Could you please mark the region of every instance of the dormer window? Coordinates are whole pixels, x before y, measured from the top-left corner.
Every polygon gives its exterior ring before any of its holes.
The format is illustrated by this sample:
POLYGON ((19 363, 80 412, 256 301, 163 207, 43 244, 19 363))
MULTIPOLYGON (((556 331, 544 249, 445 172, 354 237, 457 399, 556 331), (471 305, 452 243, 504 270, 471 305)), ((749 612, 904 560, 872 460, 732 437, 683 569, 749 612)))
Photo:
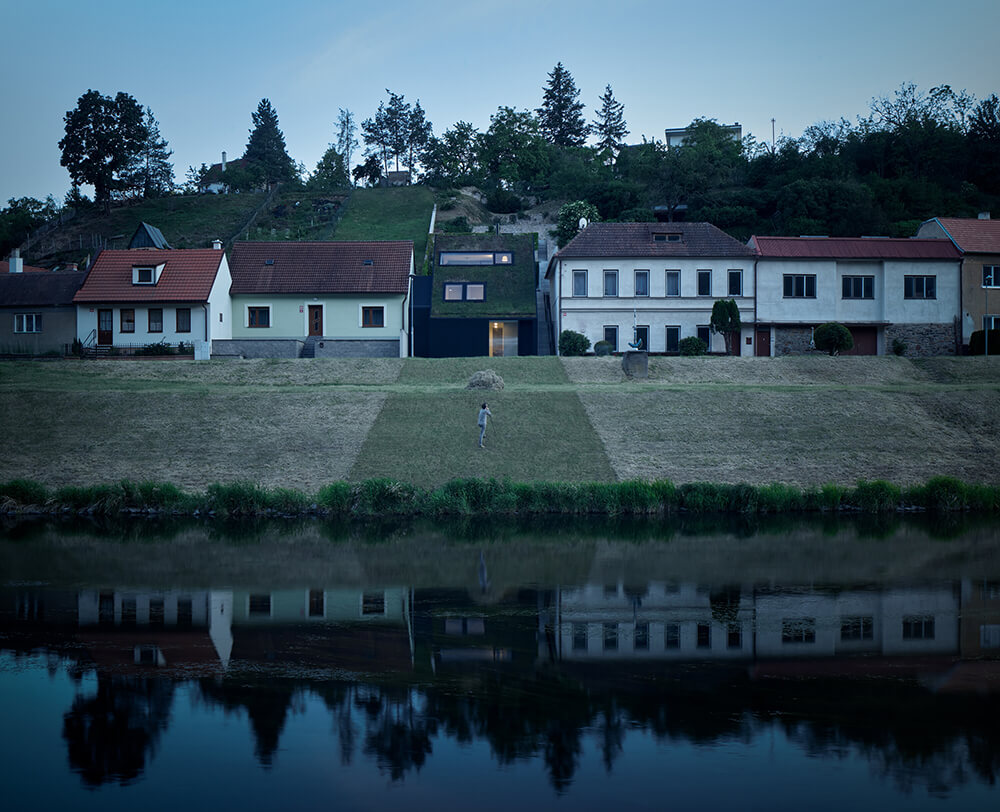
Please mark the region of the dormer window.
POLYGON ((134 266, 132 269, 132 283, 135 285, 155 285, 164 266, 160 265, 158 266, 134 266))
POLYGON ((681 242, 681 235, 677 233, 653 233, 653 240, 656 242, 681 242))

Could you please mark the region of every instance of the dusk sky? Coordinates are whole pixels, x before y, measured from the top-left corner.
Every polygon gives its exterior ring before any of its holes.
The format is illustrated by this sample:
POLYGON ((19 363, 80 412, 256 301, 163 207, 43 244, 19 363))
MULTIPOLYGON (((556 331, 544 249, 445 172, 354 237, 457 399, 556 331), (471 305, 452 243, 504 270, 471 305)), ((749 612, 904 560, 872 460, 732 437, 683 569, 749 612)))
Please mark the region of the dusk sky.
POLYGON ((810 123, 866 114, 873 96, 890 95, 905 81, 925 91, 943 83, 981 98, 1000 92, 996 37, 1000 24, 998 0, 842 0, 838 3, 641 0, 555 2, 511 0, 501 3, 384 0, 370 4, 304 0, 223 2, 182 0, 159 4, 120 1, 6 0, 0 13, 4 64, 0 80, 3 126, 0 136, 0 206, 13 197, 54 195, 60 202, 71 184, 57 145, 64 132, 63 116, 89 88, 110 96, 124 90, 152 109, 174 154, 175 180, 183 182, 187 167, 242 156, 257 103, 266 96, 276 108, 290 155, 311 170, 334 137, 338 108, 350 108, 359 121, 373 114, 387 88, 421 102, 438 135, 461 118, 484 130, 499 105, 531 110, 539 106, 547 75, 560 60, 574 77, 589 122, 607 83, 624 106, 632 143, 701 117, 743 124, 744 132, 770 142, 772 117, 778 133, 797 138, 810 123))

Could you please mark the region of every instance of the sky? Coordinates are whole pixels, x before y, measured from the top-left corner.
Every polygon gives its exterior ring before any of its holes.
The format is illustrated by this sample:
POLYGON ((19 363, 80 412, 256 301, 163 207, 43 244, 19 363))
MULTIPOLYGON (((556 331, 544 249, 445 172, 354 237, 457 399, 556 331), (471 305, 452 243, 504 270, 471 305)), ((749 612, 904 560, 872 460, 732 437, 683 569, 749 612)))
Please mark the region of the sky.
POLYGON ((349 109, 359 121, 372 116, 389 89, 421 104, 438 135, 461 119, 485 131, 499 105, 532 110, 539 106, 549 72, 560 61, 574 78, 589 122, 607 84, 624 107, 632 144, 701 117, 742 124, 744 133, 770 143, 773 117, 776 136, 798 137, 812 123, 866 115, 873 97, 890 96, 905 82, 925 90, 945 83, 982 99, 1000 91, 996 38, 1000 25, 998 0, 869 0, 748 2, 677 0, 505 0, 501 3, 407 0, 344 3, 337 0, 179 0, 158 4, 112 0, 1 0, 0 9, 4 67, 0 72, 0 204, 24 196, 62 200, 72 183, 59 158, 65 115, 90 88, 111 96, 122 90, 151 108, 172 151, 176 181, 183 182, 188 167, 242 156, 258 101, 267 97, 276 109, 290 156, 312 170, 334 137, 339 108, 349 109))

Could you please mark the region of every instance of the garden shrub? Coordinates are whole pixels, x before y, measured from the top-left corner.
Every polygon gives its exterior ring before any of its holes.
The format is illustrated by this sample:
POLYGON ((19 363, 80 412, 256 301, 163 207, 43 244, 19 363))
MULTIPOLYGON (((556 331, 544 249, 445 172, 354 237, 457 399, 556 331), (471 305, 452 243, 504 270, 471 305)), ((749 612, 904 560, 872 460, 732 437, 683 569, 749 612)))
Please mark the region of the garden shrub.
POLYGON ((594 348, 595 355, 600 356, 606 356, 611 355, 613 351, 613 347, 612 343, 606 340, 602 340, 595 343, 594 348))
POLYGON ((590 342, 588 338, 581 333, 571 330, 566 329, 561 332, 559 339, 559 354, 565 356, 581 356, 585 354, 590 347, 590 342))
POLYGON ((707 354, 707 344, 702 340, 695 336, 690 336, 680 340, 679 345, 679 351, 681 356, 702 356, 707 354))
POLYGON ((895 356, 904 356, 907 349, 907 344, 899 338, 895 338, 892 342, 891 349, 895 356))
POLYGON ((854 342, 849 330, 842 324, 835 322, 828 322, 815 328, 813 335, 814 344, 818 350, 825 352, 832 356, 837 355, 853 348, 854 342))

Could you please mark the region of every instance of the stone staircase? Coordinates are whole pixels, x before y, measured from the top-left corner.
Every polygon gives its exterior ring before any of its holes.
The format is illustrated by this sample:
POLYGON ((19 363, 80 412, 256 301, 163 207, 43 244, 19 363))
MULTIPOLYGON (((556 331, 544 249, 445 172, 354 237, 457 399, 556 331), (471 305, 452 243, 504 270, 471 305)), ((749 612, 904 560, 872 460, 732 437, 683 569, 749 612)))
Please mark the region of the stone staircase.
POLYGON ((317 342, 322 338, 313 336, 306 339, 299 354, 299 358, 315 358, 316 356, 315 351, 317 342))

